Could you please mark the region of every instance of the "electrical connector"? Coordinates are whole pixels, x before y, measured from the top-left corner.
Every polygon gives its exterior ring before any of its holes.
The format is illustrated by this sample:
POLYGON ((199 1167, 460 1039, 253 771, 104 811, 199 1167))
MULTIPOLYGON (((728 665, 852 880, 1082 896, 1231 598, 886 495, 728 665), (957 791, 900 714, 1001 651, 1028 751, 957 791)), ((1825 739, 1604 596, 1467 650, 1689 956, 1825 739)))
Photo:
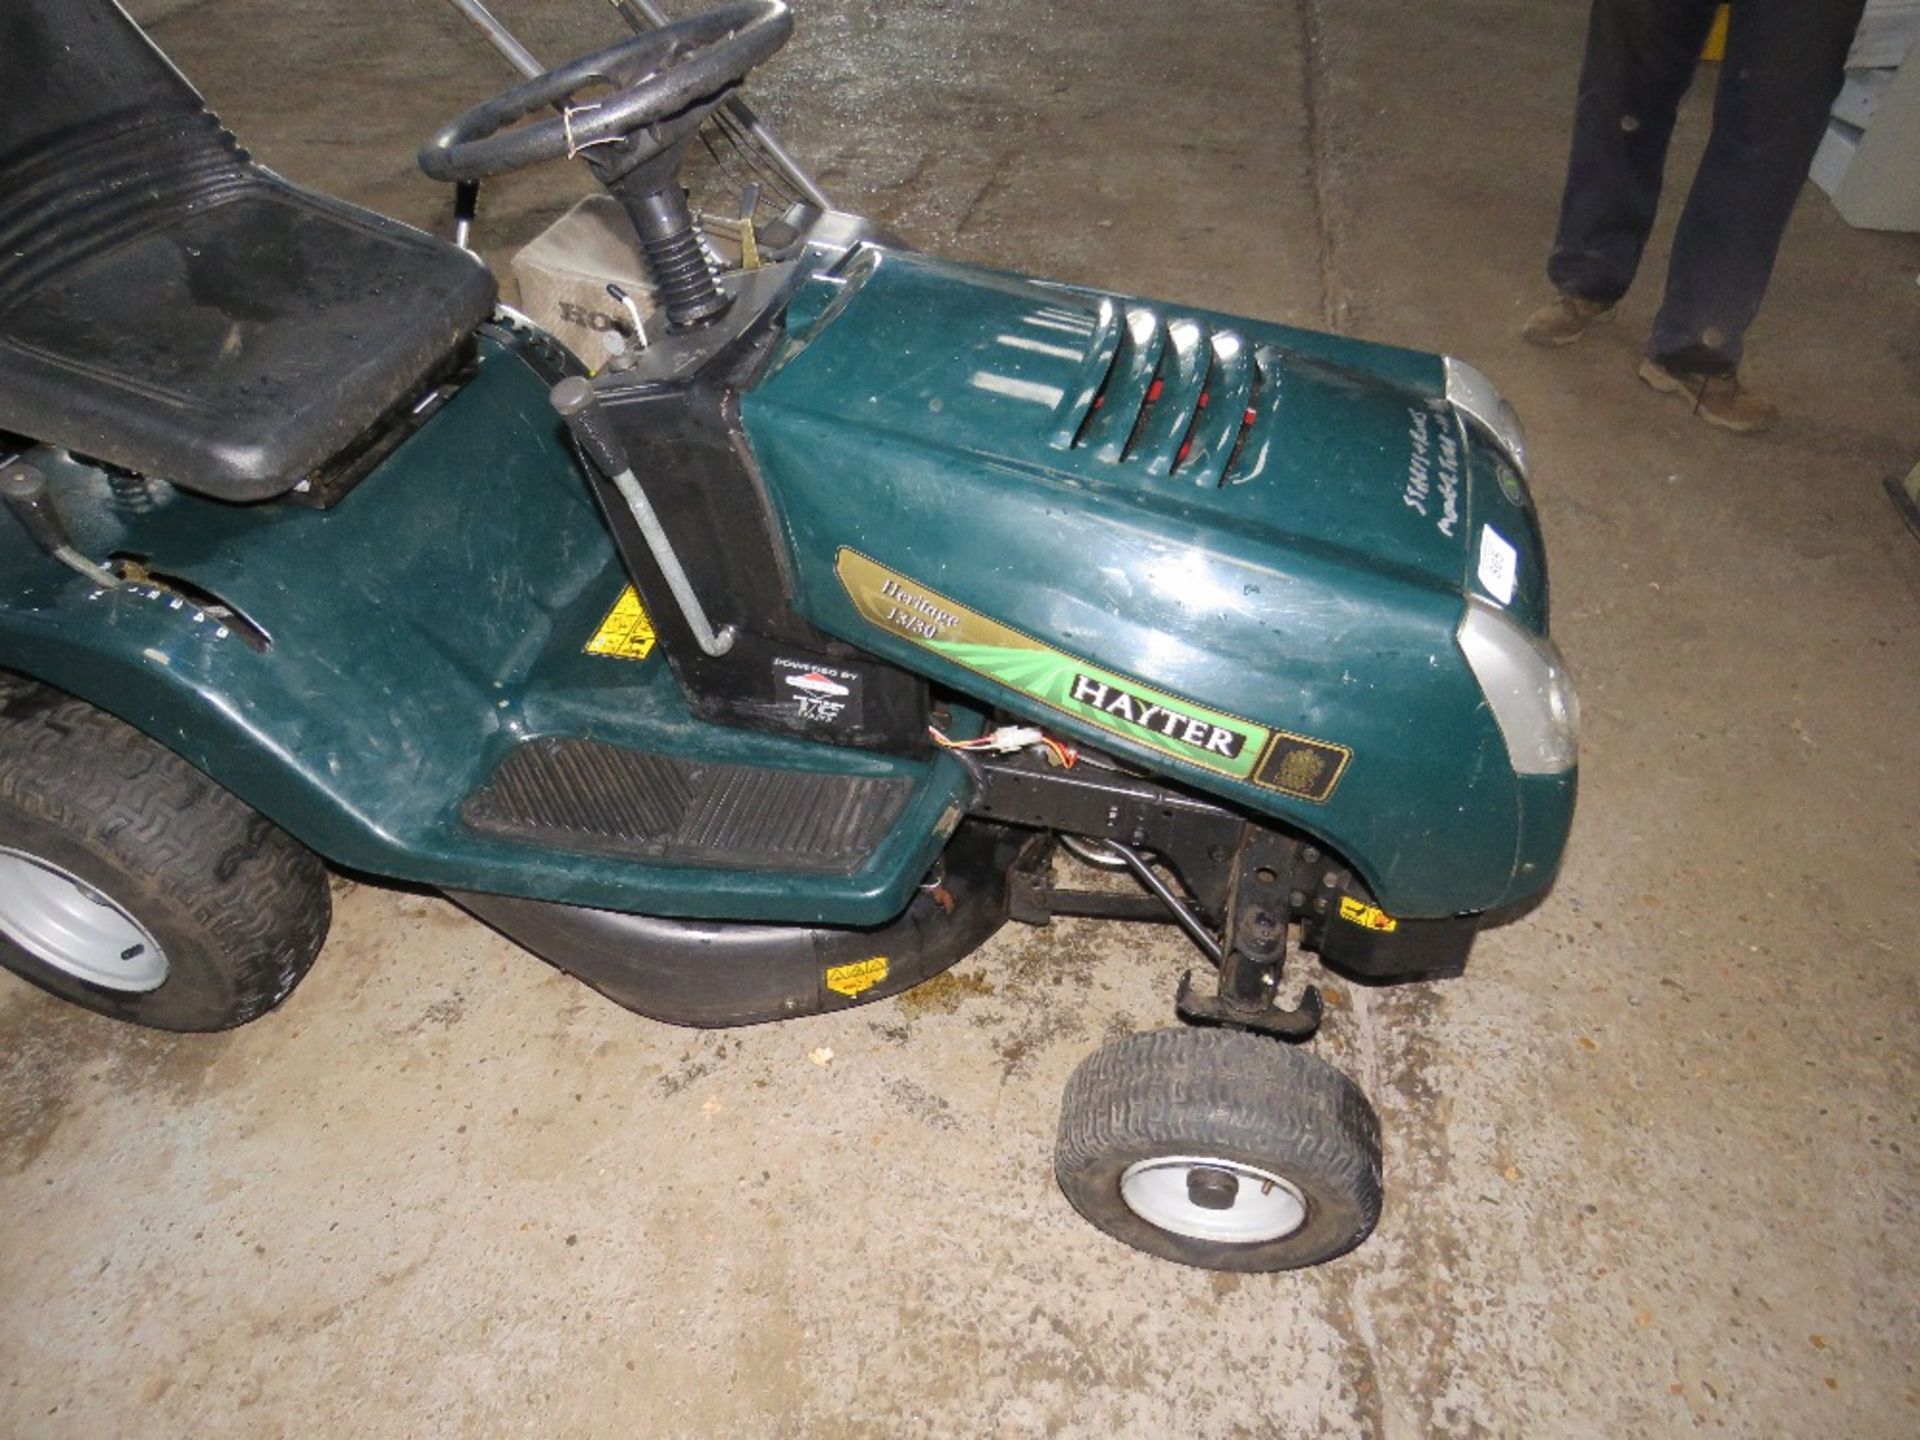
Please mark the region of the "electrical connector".
POLYGON ((1042 743, 1044 736, 1040 728, 1028 726, 1010 726, 998 729, 983 737, 986 743, 979 748, 991 753, 1004 754, 1013 752, 1042 743))

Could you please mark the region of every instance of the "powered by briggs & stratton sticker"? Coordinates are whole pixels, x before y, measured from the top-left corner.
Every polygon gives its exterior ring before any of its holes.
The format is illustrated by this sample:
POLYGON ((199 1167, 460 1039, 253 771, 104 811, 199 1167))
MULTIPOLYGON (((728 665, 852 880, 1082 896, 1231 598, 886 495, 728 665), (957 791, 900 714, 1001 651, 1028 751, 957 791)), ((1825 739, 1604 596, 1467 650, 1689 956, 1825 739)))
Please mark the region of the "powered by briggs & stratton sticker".
POLYGON ((854 725, 860 723, 863 677, 856 671, 819 663, 812 659, 775 656, 771 662, 776 696, 779 701, 794 708, 801 719, 817 723, 837 725, 854 725))

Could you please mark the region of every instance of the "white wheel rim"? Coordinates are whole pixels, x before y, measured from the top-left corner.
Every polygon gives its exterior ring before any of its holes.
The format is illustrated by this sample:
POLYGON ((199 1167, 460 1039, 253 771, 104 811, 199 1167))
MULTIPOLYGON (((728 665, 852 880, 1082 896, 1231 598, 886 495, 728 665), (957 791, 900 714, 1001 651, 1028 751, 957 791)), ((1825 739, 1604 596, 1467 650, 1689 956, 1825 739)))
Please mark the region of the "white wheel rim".
POLYGON ((1134 1213, 1163 1231, 1189 1239, 1236 1244, 1257 1244, 1278 1240, 1302 1228, 1308 1215, 1305 1198, 1297 1187, 1278 1174, 1231 1159, 1196 1156, 1166 1156, 1137 1161, 1123 1173, 1120 1183, 1121 1198, 1134 1213), (1194 1197, 1196 1171, 1203 1187, 1212 1187, 1217 1203, 1224 1189, 1232 1192, 1224 1208, 1198 1203, 1194 1197))
POLYGON ((120 905, 58 866, 20 851, 0 846, 0 933, 49 966, 90 984, 125 993, 148 993, 164 983, 169 970, 166 955, 153 936, 120 905))

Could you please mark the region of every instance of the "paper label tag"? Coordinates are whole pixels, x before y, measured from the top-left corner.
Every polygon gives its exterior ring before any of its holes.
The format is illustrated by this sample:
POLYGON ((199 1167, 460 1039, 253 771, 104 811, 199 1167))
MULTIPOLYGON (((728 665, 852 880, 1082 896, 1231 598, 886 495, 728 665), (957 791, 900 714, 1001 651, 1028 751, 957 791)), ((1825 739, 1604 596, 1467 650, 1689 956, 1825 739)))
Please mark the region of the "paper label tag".
POLYGON ((1491 597, 1505 605, 1512 601, 1517 579, 1517 549, 1490 526, 1486 526, 1481 533, 1478 562, 1478 578, 1481 585, 1491 597))

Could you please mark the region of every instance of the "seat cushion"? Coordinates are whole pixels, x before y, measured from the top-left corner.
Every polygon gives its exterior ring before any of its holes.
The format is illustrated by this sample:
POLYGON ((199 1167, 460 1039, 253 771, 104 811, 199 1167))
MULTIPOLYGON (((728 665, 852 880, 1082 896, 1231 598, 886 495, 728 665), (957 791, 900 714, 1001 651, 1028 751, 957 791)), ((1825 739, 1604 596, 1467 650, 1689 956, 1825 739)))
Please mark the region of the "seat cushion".
POLYGON ((207 209, 190 210, 53 271, 0 309, 0 427, 221 498, 250 501, 281 493, 315 470, 404 398, 491 311, 494 281, 472 256, 374 216, 278 185, 260 184, 207 209))
POLYGON ((255 164, 116 6, 67 0, 9 0, 8 27, 27 26, 32 44, 0 46, 0 94, 54 88, 35 134, 0 134, 0 428, 227 500, 259 500, 283 492, 315 471, 417 388, 489 313, 496 297, 492 277, 474 256, 396 222, 297 187, 255 164), (90 70, 115 43, 126 46, 120 71, 141 81, 104 91, 94 107, 61 86, 57 73, 75 14, 87 18, 90 70))

